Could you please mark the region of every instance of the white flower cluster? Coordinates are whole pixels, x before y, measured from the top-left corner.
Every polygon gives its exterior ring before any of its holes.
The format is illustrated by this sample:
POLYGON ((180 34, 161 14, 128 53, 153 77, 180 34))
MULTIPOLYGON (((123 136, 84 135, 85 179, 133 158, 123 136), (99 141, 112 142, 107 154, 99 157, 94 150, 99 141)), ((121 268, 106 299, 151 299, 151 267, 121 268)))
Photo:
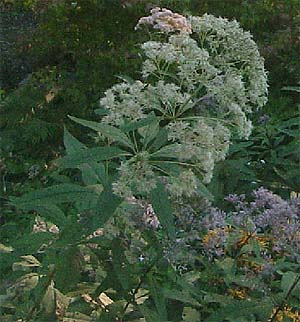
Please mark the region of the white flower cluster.
POLYGON ((135 121, 145 117, 144 110, 145 106, 149 103, 144 99, 145 96, 142 90, 147 86, 140 81, 137 81, 131 84, 125 82, 115 85, 109 89, 105 92, 105 96, 100 100, 100 105, 104 107, 109 110, 109 115, 105 116, 103 120, 104 122, 116 125, 118 126, 123 124, 126 120, 129 121, 135 121))
POLYGON ((220 118, 229 119, 237 125, 241 136, 248 137, 251 131, 251 124, 246 115, 255 107, 261 107, 266 103, 268 89, 266 73, 263 59, 259 54, 257 47, 249 32, 244 32, 236 21, 231 21, 205 14, 201 17, 189 17, 193 32, 192 36, 186 33, 174 34, 169 37, 167 42, 152 41, 144 43, 142 47, 146 57, 143 67, 142 74, 145 79, 154 76, 160 79, 165 79, 172 70, 175 76, 171 80, 179 84, 183 88, 190 93, 201 86, 206 94, 214 98, 216 112, 220 118))
MULTIPOLYGON (((143 81, 125 82, 116 85, 105 92, 105 96, 100 100, 100 104, 108 111, 108 115, 103 118, 103 122, 118 126, 130 121, 137 121, 146 117, 151 112, 156 114, 168 131, 168 144, 176 147, 176 156, 183 172, 177 179, 168 178, 167 188, 176 196, 186 195, 191 196, 196 189, 196 181, 193 176, 200 173, 203 182, 210 182, 216 161, 224 159, 229 147, 231 129, 233 125, 242 137, 249 137, 253 125, 246 115, 254 109, 263 106, 267 99, 267 80, 263 60, 260 56, 257 47, 250 34, 242 30, 237 22, 208 15, 185 18, 166 9, 155 8, 151 12, 151 16, 141 18, 138 25, 148 24, 167 34, 167 41, 148 41, 141 46, 146 57, 142 69, 143 81)), ((133 190, 146 193, 155 187, 155 173, 149 161, 151 155, 143 155, 123 163, 119 169, 120 179, 114 186, 115 193, 129 197, 133 190)))
POLYGON ((169 130, 168 135, 170 141, 178 142, 177 147, 177 155, 180 161, 192 161, 192 163, 196 168, 202 172, 203 181, 207 183, 211 181, 214 164, 219 161, 224 159, 229 148, 230 136, 230 131, 219 123, 216 123, 212 125, 207 124, 204 120, 199 119, 195 122, 190 124, 183 121, 170 122, 167 126, 169 130))
POLYGON ((197 189, 197 179, 194 173, 191 169, 183 171, 182 171, 178 178, 173 177, 169 179, 169 183, 167 184, 167 188, 170 193, 174 196, 178 198, 184 195, 188 197, 190 197, 195 194, 195 193, 197 189))
POLYGON ((146 17, 142 17, 138 22, 137 26, 134 28, 138 29, 142 25, 146 24, 147 25, 154 26, 152 27, 161 31, 168 33, 174 31, 179 31, 189 33, 191 33, 191 26, 185 17, 177 13, 173 13, 172 11, 165 8, 161 9, 156 7, 150 11, 151 15, 146 17))
POLYGON ((149 154, 145 151, 141 152, 133 158, 125 162, 121 163, 119 170, 120 179, 113 184, 113 189, 114 193, 120 196, 125 199, 131 198, 134 194, 135 191, 139 191, 141 193, 149 193, 152 189, 156 187, 155 175, 151 166, 148 162, 149 158, 149 154))

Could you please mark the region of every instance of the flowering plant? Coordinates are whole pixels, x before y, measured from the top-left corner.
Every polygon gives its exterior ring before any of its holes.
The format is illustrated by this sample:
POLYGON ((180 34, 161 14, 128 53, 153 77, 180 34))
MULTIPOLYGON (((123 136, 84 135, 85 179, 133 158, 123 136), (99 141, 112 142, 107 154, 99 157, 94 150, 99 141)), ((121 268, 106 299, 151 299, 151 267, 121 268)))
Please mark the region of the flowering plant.
MULTIPOLYGON (((230 143, 230 137, 236 130, 242 138, 250 135, 251 123, 246 116, 254 109, 260 107, 266 102, 267 86, 263 61, 249 33, 242 31, 238 23, 208 15, 187 18, 166 9, 154 8, 149 16, 138 21, 137 29, 144 25, 153 26, 156 31, 152 39, 141 46, 145 57, 141 73, 141 81, 126 78, 106 91, 97 113, 102 116, 99 122, 89 121, 70 116, 71 120, 95 131, 95 147, 88 147, 65 130, 64 139, 67 155, 56 161, 58 172, 54 178, 61 183, 11 199, 16 208, 39 213, 31 237, 38 240, 34 255, 21 254, 22 262, 16 262, 13 269, 28 272, 9 288, 4 301, 16 299, 19 288, 21 301, 29 294, 29 303, 21 307, 13 307, 18 317, 26 315, 28 321, 54 318, 64 321, 72 319, 86 321, 181 321, 197 322, 207 318, 211 321, 220 321, 217 317, 210 319, 212 311, 223 307, 223 297, 208 288, 214 283, 210 272, 205 271, 207 282, 204 288, 198 287, 202 277, 203 266, 226 270, 226 261, 218 266, 198 255, 214 251, 204 247, 210 240, 209 232, 202 238, 205 226, 198 215, 194 222, 193 216, 201 207, 199 201, 206 203, 202 198, 211 196, 203 184, 210 181, 215 162, 224 159, 230 143), (190 226, 183 216, 187 216, 193 221, 190 226), (66 175, 70 170, 73 175, 71 180, 66 175), (188 256, 181 256, 185 249, 188 256)), ((227 239, 226 225, 217 228, 225 232, 221 239, 227 239)), ((226 290, 223 281, 215 288, 226 290)), ((7 246, 4 251, 11 252, 7 246)))
MULTIPOLYGON (((210 182, 215 163, 225 158, 229 146, 232 130, 237 129, 241 137, 248 137, 251 132, 251 122, 247 117, 247 113, 266 104, 267 88, 266 73, 264 69, 263 59, 259 54, 257 47, 250 34, 242 30, 237 22, 208 15, 200 17, 185 17, 167 9, 153 8, 150 16, 141 18, 138 23, 136 29, 144 25, 151 26, 158 32, 152 36, 156 38, 141 45, 145 58, 141 72, 142 80, 124 80, 106 91, 104 97, 100 100, 101 112, 105 114, 98 127, 101 139, 108 137, 107 130, 110 125, 110 134, 117 129, 125 132, 122 138, 133 141, 126 146, 131 150, 118 168, 119 178, 114 184, 114 190, 117 195, 124 197, 147 193, 156 187, 157 179, 163 179, 168 190, 174 197, 190 196, 196 193, 200 182, 210 182)), ((111 144, 118 141, 110 136, 111 144)), ((87 126, 81 120, 76 121, 87 126)))

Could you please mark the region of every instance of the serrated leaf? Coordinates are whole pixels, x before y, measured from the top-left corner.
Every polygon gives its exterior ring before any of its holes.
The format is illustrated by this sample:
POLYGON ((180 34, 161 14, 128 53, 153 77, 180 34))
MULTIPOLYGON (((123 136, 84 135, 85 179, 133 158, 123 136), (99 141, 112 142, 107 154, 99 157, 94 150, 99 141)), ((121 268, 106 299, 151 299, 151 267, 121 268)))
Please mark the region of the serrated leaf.
POLYGON ((106 137, 126 146, 132 149, 134 149, 134 147, 132 143, 128 137, 119 129, 113 126, 107 125, 107 124, 90 121, 85 120, 70 116, 69 117, 70 119, 77 123, 99 132, 106 137))
POLYGON ((135 122, 131 122, 120 126, 120 129, 125 132, 129 132, 134 131, 141 128, 146 126, 152 123, 157 120, 157 118, 153 112, 152 114, 150 114, 145 118, 142 119, 135 122))
POLYGON ((92 162, 89 164, 85 163, 79 166, 79 170, 80 169, 82 173, 82 177, 84 184, 89 185, 100 183, 105 184, 107 179, 106 177, 105 168, 103 164, 101 163, 92 162))
POLYGON ((178 149, 178 145, 179 144, 175 143, 163 147, 157 151, 151 154, 151 157, 160 158, 178 158, 180 155, 181 157, 181 153, 178 149))
POLYGON ((56 185, 42 189, 27 193, 21 197, 17 197, 11 198, 14 205, 21 208, 25 207, 26 208, 33 207, 38 206, 36 207, 41 207, 43 202, 57 204, 67 202, 73 202, 77 200, 86 198, 88 196, 95 194, 92 190, 82 186, 73 184, 59 184, 61 185, 56 185))
POLYGON ((289 91, 293 91, 300 92, 300 86, 286 86, 288 87, 283 87, 282 90, 289 91))
POLYGON ((167 321, 167 313, 166 302, 162 291, 159 287, 156 281, 150 277, 149 280, 149 289, 151 296, 153 300, 160 319, 158 320, 161 321, 167 321))
POLYGON ((72 290, 77 284, 80 281, 82 268, 84 264, 82 256, 79 249, 74 246, 70 246, 70 247, 62 250, 58 256, 55 267, 55 275, 54 280, 56 287, 64 293, 72 290))
POLYGON ((34 201, 34 203, 27 203, 26 205, 22 205, 20 208, 27 211, 31 211, 33 210, 40 214, 41 216, 54 223, 60 226, 64 224, 66 220, 66 217, 62 210, 57 206, 55 204, 51 204, 45 201, 34 201))
POLYGON ((61 168, 76 168, 85 163, 91 164, 93 162, 109 160, 123 156, 130 156, 131 154, 125 151, 115 147, 95 147, 81 151, 75 154, 68 155, 60 159, 55 161, 61 168))
POLYGON ((112 261, 115 273, 124 291, 128 291, 131 287, 131 274, 128 268, 129 268, 129 264, 124 254, 124 250, 120 242, 120 240, 116 239, 115 239, 112 244, 112 261))
POLYGON ((285 297, 289 292, 292 287, 294 287, 294 290, 297 286, 298 288, 300 283, 299 276, 300 275, 292 271, 287 271, 289 272, 284 273, 281 280, 281 288, 283 291, 283 297, 285 297))
POLYGON ((104 116, 109 114, 109 112, 106 108, 102 107, 101 108, 95 109, 94 112, 95 114, 100 116, 104 116))
POLYGON ((167 191, 162 183, 158 182, 156 188, 151 191, 150 196, 150 200, 156 215, 157 215, 161 224, 165 230, 168 234, 170 238, 174 239, 175 237, 175 228, 174 221, 173 212, 170 200, 169 200, 167 191))
POLYGON ((198 306, 200 304, 189 294, 188 290, 181 291, 174 289, 163 289, 163 294, 167 299, 171 299, 182 302, 182 303, 186 303, 190 304, 194 306, 198 306))
POLYGON ((79 151, 86 149, 86 146, 78 140, 65 128, 64 129, 64 145, 66 149, 67 154, 73 154, 78 152, 79 151))
POLYGON ((39 275, 36 273, 30 273, 28 274, 27 274, 18 279, 14 285, 12 286, 17 289, 20 288, 21 288, 25 291, 29 291, 33 289, 38 285, 39 279, 39 275))
POLYGON ((93 228, 98 228, 103 226, 114 214, 116 210, 123 200, 113 193, 111 184, 109 185, 104 187, 104 190, 99 197, 97 203, 96 213, 97 215, 93 217, 93 228))

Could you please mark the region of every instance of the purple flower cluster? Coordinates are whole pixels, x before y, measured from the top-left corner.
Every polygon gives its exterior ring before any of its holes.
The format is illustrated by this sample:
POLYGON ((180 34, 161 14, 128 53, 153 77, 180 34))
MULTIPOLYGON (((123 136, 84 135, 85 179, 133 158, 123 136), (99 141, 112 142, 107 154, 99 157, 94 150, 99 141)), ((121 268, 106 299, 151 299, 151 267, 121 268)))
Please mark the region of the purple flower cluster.
POLYGON ((155 7, 150 11, 152 15, 140 18, 137 25, 136 25, 135 29, 138 29, 142 25, 148 25, 153 26, 153 28, 161 31, 167 33, 175 31, 185 32, 190 34, 192 31, 190 24, 185 17, 177 13, 173 13, 172 11, 165 8, 161 8, 155 7))
MULTIPOLYGON (((280 254, 282 254, 296 258, 300 258, 300 198, 296 199, 286 200, 264 188, 259 188, 252 193, 253 198, 252 201, 246 201, 245 195, 239 195, 232 194, 225 198, 228 201, 234 206, 234 211, 226 213, 221 212, 217 209, 213 209, 210 214, 205 217, 203 221, 203 226, 207 229, 209 233, 208 237, 213 237, 220 242, 220 234, 224 236, 224 228, 230 224, 239 229, 255 234, 266 236, 271 240, 272 247, 271 251, 280 254), (213 235, 212 231, 218 232, 218 234, 213 235)), ((206 247, 211 247, 208 245, 214 245, 213 241, 208 238, 206 247)))

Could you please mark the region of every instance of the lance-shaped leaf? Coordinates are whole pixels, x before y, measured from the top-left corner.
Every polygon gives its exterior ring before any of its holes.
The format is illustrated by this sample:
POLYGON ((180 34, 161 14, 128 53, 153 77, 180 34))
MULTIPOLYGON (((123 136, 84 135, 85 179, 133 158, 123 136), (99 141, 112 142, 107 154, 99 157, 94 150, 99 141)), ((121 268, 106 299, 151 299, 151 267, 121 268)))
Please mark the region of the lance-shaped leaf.
POLYGON ((89 121, 70 116, 69 117, 70 119, 77 123, 92 129, 96 131, 101 133, 104 136, 123 145, 132 149, 134 149, 133 143, 130 140, 127 136, 125 136, 127 135, 117 128, 103 123, 93 122, 95 121, 89 121))
POLYGON ((24 260, 23 261, 17 262, 14 263, 12 267, 13 271, 21 270, 26 271, 30 270, 34 268, 42 266, 41 265, 41 264, 34 256, 30 255, 25 255, 27 256, 22 256, 20 257, 24 260))
POLYGON ((55 161, 60 167, 65 168, 76 168, 81 165, 85 163, 89 164, 93 162, 101 161, 105 160, 109 160, 123 156, 129 156, 130 153, 115 147, 95 147, 97 148, 92 148, 84 150, 72 155, 68 155, 56 161, 55 161))
POLYGON ((163 227, 167 232, 170 238, 174 239, 175 237, 175 230, 173 212, 170 200, 169 200, 167 191, 162 183, 158 182, 156 188, 151 191, 150 196, 150 200, 156 215, 159 219, 160 222, 163 227))
POLYGON ((159 125, 158 121, 154 122, 153 122, 147 126, 145 134, 143 141, 144 146, 146 147, 151 141, 155 139, 159 131, 159 125))
POLYGON ((167 321, 168 319, 167 309, 166 305, 166 301, 164 296, 163 289, 161 289, 156 281, 151 276, 148 278, 149 288, 150 294, 153 299, 156 309, 160 318, 159 321, 167 321))
POLYGON ((73 184, 59 184, 61 185, 56 185, 35 191, 27 193, 21 197, 17 197, 11 198, 13 204, 18 207, 22 208, 26 208, 33 207, 30 205, 36 205, 37 207, 41 207, 43 201, 50 205, 51 203, 56 204, 67 202, 72 202, 87 198, 88 197, 95 194, 94 190, 88 188, 73 184))
POLYGON ((146 126, 158 120, 158 119, 153 112, 150 115, 145 118, 142 119, 135 122, 131 122, 120 126, 121 130, 125 132, 128 132, 133 131, 146 126))
POLYGON ((84 184, 89 185, 97 184, 98 183, 102 183, 102 184, 106 183, 107 178, 104 165, 100 163, 93 162, 89 164, 86 163, 82 164, 79 168, 82 172, 82 177, 84 184))
POLYGON ((160 128, 159 131, 156 136, 152 144, 151 145, 151 149, 152 147, 154 151, 158 150, 163 146, 167 144, 168 140, 168 132, 166 128, 160 128))
POLYGON ((207 199, 211 201, 214 200, 214 196, 213 195, 205 185, 199 180, 197 180, 197 192, 202 196, 207 199))
POLYGON ((99 197, 97 201, 97 205, 96 210, 97 216, 93 216, 92 219, 91 228, 94 230, 98 228, 103 226, 114 214, 116 210, 123 200, 113 193, 111 184, 104 187, 104 190, 99 197))
POLYGON ((66 149, 67 154, 73 154, 85 149, 86 149, 86 146, 78 140, 65 128, 64 129, 64 145, 66 149))
POLYGON ((168 145, 162 147, 162 148, 155 152, 151 154, 152 157, 159 158, 178 158, 182 154, 180 150, 179 152, 179 145, 176 143, 168 145))

